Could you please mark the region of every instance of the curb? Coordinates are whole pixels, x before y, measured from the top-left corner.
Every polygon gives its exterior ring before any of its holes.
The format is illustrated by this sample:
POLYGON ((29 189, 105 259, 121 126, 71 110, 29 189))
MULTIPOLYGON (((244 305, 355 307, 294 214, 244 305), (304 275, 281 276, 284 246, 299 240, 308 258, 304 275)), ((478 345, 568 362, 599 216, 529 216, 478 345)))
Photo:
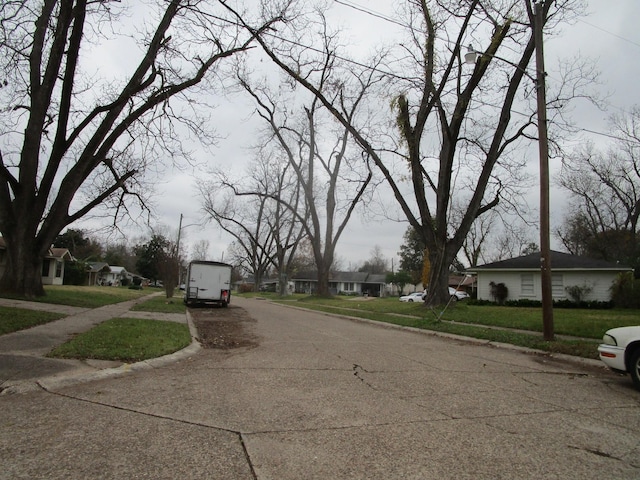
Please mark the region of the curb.
POLYGON ((171 364, 190 357, 198 353, 202 348, 200 343, 197 339, 197 331, 188 309, 186 315, 187 323, 192 340, 189 346, 170 354, 130 364, 126 363, 117 367, 102 369, 94 372, 45 377, 40 379, 18 382, 3 389, 0 395, 32 392, 40 389, 50 392, 58 389, 92 381, 113 378, 135 372, 158 368, 171 364))

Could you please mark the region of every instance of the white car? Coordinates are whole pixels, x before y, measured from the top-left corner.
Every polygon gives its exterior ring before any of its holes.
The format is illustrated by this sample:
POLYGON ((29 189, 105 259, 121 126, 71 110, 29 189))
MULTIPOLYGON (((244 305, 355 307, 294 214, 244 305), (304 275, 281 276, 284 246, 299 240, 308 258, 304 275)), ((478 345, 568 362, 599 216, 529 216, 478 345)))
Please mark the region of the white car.
POLYGON ((453 288, 454 287, 449 287, 449 295, 453 297, 456 301, 458 300, 462 300, 468 298, 469 298, 469 294, 463 291, 459 291, 453 288))
POLYGON ((611 329, 606 332, 603 337, 603 343, 598 347, 599 357, 608 367, 615 371, 630 374, 636 388, 640 391, 640 326, 630 326, 611 329))
MULTIPOLYGON (((415 292, 408 295, 402 296, 399 299, 400 301, 405 302, 412 302, 423 301, 426 294, 426 292, 415 292)), ((449 294, 454 301, 462 300, 468 298, 469 298, 469 294, 463 291, 458 291, 452 287, 448 287, 449 294)))
POLYGON ((422 292, 413 292, 413 293, 399 297, 399 301, 404 302, 418 302, 423 301, 423 297, 424 293, 422 292))

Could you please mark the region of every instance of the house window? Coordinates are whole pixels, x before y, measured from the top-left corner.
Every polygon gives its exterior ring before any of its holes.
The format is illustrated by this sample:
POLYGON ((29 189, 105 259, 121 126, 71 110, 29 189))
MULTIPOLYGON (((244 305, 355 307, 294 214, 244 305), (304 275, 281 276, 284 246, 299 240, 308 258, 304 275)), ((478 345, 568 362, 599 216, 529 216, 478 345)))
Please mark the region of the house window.
POLYGON ((60 278, 62 275, 62 262, 58 261, 56 261, 56 272, 55 274, 56 278, 60 278))
POLYGON ((353 282, 345 282, 344 285, 345 291, 353 291, 355 290, 353 282))
POLYGON ((533 274, 521 274, 521 296, 534 296, 534 285, 533 274))
POLYGON ((42 269, 42 277, 49 277, 50 267, 50 259, 45 259, 43 260, 42 269))
POLYGON ((565 293, 563 281, 563 274, 552 274, 551 280, 552 292, 552 297, 560 298, 565 296, 565 293))

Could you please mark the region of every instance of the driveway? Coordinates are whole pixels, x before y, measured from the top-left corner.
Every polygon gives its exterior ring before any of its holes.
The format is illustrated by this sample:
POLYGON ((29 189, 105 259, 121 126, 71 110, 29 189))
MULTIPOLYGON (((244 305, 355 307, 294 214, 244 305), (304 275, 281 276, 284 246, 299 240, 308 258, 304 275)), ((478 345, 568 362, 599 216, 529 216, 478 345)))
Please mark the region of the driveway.
POLYGON ((630 380, 599 368, 587 367, 511 350, 349 320, 278 306, 258 299, 233 299, 232 309, 243 308, 251 317, 238 318, 239 309, 233 311, 234 324, 247 340, 234 349, 229 341, 219 342, 224 348, 206 348, 189 358, 167 366, 64 388, 53 385, 46 391, 0 396, 0 478, 293 479, 566 479, 640 479, 640 393, 632 389, 630 380))

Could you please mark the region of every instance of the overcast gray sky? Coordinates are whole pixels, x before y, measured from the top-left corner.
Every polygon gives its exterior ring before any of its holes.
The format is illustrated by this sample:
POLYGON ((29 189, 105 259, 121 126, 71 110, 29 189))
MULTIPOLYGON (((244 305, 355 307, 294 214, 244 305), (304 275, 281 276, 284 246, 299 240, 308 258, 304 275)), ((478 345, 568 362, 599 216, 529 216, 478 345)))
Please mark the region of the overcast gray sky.
MULTIPOLYGON (((594 92, 608 95, 608 112, 603 112, 585 101, 577 104, 573 116, 576 125, 582 129, 580 137, 573 139, 576 145, 588 139, 598 144, 606 145, 608 138, 597 133, 606 133, 608 114, 621 112, 632 105, 640 103, 637 80, 640 76, 640 29, 636 26, 640 15, 640 0, 589 0, 588 14, 573 25, 568 25, 555 37, 545 39, 545 59, 548 71, 554 68, 559 59, 580 55, 590 57, 597 61, 601 85, 593 85, 594 92)), ((212 224, 203 229, 194 225, 202 220, 193 171, 170 171, 166 181, 157 186, 158 194, 156 203, 159 223, 166 225, 173 232, 177 232, 180 214, 184 214, 182 237, 183 244, 189 247, 202 238, 210 242, 209 258, 217 260, 221 259, 231 239, 212 224)), ((395 258, 408 224, 362 217, 359 213, 353 219, 338 245, 337 252, 346 267, 364 262, 375 245, 379 245, 387 259, 395 258)), ((252 156, 246 147, 252 138, 251 124, 247 119, 253 106, 236 98, 232 106, 221 98, 218 103, 220 123, 217 129, 222 138, 212 158, 208 159, 213 164, 233 169, 252 156)), ((373 42, 379 42, 386 32, 391 32, 388 22, 336 1, 332 8, 345 27, 352 28, 354 47, 366 52, 373 42)), ((349 4, 362 6, 367 10, 392 17, 392 3, 387 0, 344 0, 349 4)), ((561 220, 561 212, 566 204, 558 191, 552 192, 552 226, 561 220)), ((559 165, 551 163, 552 178, 559 165)), ((537 185, 531 193, 533 199, 537 194, 537 185)), ((131 234, 147 233, 138 231, 131 234)))

